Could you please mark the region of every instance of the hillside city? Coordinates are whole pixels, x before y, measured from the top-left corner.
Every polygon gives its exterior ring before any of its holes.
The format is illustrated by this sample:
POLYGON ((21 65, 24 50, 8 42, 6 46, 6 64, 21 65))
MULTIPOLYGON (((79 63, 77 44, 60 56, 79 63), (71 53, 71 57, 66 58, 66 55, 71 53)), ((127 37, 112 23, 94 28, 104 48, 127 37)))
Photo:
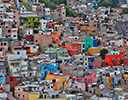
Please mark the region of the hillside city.
POLYGON ((0 100, 128 100, 128 0, 0 0, 0 100))

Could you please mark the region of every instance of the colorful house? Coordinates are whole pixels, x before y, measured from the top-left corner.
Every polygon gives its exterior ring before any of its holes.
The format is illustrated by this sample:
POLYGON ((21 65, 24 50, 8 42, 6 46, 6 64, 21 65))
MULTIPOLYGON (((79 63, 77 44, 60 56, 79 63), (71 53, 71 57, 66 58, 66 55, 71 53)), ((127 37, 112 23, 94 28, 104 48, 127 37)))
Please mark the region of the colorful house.
POLYGON ((85 52, 86 52, 89 50, 87 49, 93 46, 93 39, 90 37, 85 37, 85 52))
POLYGON ((46 64, 40 65, 38 66, 38 70, 41 70, 41 80, 44 80, 45 79, 47 74, 48 74, 48 69, 50 72, 54 72, 59 68, 59 64, 58 63, 54 63, 50 64, 51 63, 48 64, 47 62, 46 64))
POLYGON ((0 71, 6 71, 6 67, 5 60, 4 59, 0 59, 0 71))
POLYGON ((21 15, 20 18, 21 18, 21 22, 20 27, 25 27, 23 28, 29 27, 38 28, 40 26, 39 17, 36 15, 31 16, 33 15, 29 16, 31 15, 21 15))
POLYGON ((54 30, 58 30, 60 26, 61 25, 54 25, 54 30))
POLYGON ((98 2, 94 2, 93 4, 93 8, 96 9, 99 7, 99 3, 98 2))
POLYGON ((46 25, 47 28, 51 28, 57 23, 53 22, 48 22, 46 25))
POLYGON ((20 75, 12 75, 10 76, 6 76, 6 84, 10 84, 10 90, 13 91, 14 91, 15 87, 16 86, 21 83, 22 83, 22 79, 20 75))
POLYGON ((4 72, 0 72, 0 83, 5 84, 6 82, 6 78, 3 73, 4 72))
POLYGON ((97 41, 96 39, 93 39, 93 47, 97 47, 98 46, 97 41))
POLYGON ((100 53, 101 49, 98 47, 91 47, 93 48, 88 48, 88 54, 91 55, 98 53, 100 53))
POLYGON ((89 69, 93 69, 93 65, 94 57, 93 56, 89 56, 88 59, 88 67, 89 69))
POLYGON ((68 51, 70 56, 77 55, 81 54, 81 43, 75 43, 69 42, 65 44, 66 47, 68 51))
POLYGON ((50 35, 46 35, 53 38, 54 39, 60 39, 61 35, 61 32, 59 31, 52 31, 50 35))
POLYGON ((102 67, 102 60, 98 59, 95 59, 93 62, 93 69, 98 69, 96 68, 101 69, 102 67))
POLYGON ((125 52, 111 51, 110 53, 106 54, 105 55, 105 67, 112 66, 118 66, 122 65, 125 57, 125 52))
POLYGON ((50 80, 54 82, 54 88, 53 86, 54 91, 58 91, 64 88, 69 88, 69 75, 57 74, 50 74, 46 76, 45 80, 50 80))
POLYGON ((96 82, 96 74, 92 74, 92 76, 85 76, 85 86, 88 87, 88 85, 96 82))

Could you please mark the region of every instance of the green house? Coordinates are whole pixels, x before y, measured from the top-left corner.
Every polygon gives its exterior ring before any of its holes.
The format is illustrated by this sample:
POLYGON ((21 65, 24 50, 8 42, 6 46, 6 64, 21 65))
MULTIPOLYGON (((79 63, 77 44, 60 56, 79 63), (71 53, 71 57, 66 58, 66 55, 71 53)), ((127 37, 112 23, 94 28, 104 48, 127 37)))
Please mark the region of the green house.
POLYGON ((99 3, 95 2, 93 4, 93 8, 96 9, 99 7, 99 3))
POLYGON ((93 46, 93 39, 90 38, 92 37, 85 37, 85 52, 86 52, 89 50, 87 49, 93 46))
POLYGON ((29 27, 38 28, 39 27, 41 23, 39 21, 39 17, 36 15, 22 15, 20 16, 21 20, 20 27, 24 27, 25 28, 29 27))

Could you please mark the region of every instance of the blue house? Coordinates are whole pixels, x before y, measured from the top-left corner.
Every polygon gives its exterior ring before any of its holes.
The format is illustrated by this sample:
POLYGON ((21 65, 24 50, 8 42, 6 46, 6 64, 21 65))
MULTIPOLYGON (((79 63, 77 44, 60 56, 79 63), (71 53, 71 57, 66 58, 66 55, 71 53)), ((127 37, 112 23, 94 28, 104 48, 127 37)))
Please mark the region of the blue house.
POLYGON ((45 19, 47 20, 50 19, 50 15, 45 15, 45 19))
POLYGON ((98 46, 97 41, 95 38, 93 41, 93 47, 97 47, 98 46))
POLYGON ((5 60, 0 60, 0 72, 2 70, 6 70, 5 60))
POLYGON ((5 84, 6 82, 6 78, 3 74, 3 72, 0 72, 0 83, 5 84))
POLYGON ((47 74, 48 74, 49 71, 52 72, 56 71, 59 67, 59 64, 57 63, 45 63, 47 64, 43 64, 39 66, 38 65, 38 70, 41 70, 41 80, 44 80, 45 79, 47 74))
POLYGON ((89 57, 88 60, 88 67, 89 69, 93 69, 93 65, 94 57, 89 57))

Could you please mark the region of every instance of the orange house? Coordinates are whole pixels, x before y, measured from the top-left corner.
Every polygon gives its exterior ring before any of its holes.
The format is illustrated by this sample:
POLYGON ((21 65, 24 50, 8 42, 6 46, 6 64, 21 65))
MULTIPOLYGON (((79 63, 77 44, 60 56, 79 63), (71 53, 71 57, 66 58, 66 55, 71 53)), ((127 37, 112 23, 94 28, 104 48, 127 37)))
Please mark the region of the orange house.
POLYGON ((45 80, 54 80, 55 81, 54 84, 53 90, 58 91, 64 88, 69 88, 69 75, 65 75, 55 74, 50 74, 46 76, 45 80))
POLYGON ((46 35, 53 38, 51 39, 60 39, 61 36, 61 32, 57 31, 53 31, 53 33, 52 31, 50 35, 46 35))
POLYGON ((108 86, 111 90, 112 88, 112 77, 109 77, 108 80, 108 86))
POLYGON ((86 26, 81 26, 80 28, 81 32, 84 32, 89 33, 89 34, 94 32, 97 33, 97 27, 93 26, 94 27, 86 26))
POLYGON ((24 100, 29 100, 29 93, 27 92, 19 91, 15 90, 14 93, 14 94, 17 99, 24 100))

